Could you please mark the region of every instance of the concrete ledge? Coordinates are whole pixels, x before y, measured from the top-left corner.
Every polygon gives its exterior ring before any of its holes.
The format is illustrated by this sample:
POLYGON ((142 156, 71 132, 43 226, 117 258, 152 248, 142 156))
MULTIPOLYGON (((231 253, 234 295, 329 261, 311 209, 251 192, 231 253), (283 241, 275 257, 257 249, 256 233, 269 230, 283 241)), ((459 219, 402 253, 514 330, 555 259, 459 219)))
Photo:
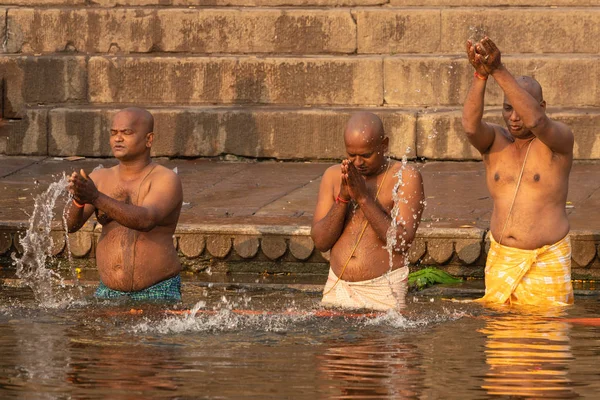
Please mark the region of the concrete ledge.
MULTIPOLYGON (((384 61, 384 78, 385 100, 387 104, 398 106, 461 106, 472 79, 473 69, 462 54, 454 56, 407 56, 387 57, 384 61)), ((544 97, 550 107, 567 107, 600 106, 600 84, 596 79, 589 80, 587 76, 596 76, 600 74, 600 55, 587 56, 579 55, 553 55, 549 56, 503 56, 502 61, 514 75, 529 75, 538 80, 544 89, 544 97)), ((491 78, 487 86, 486 105, 502 105, 503 95, 498 85, 491 78)))
MULTIPOLYGON (((197 224, 179 226, 174 236, 174 244, 187 268, 196 271, 215 264, 234 272, 238 266, 246 271, 265 269, 270 272, 297 272, 310 273, 326 271, 328 256, 316 250, 310 236, 310 227, 278 225, 273 226, 223 225, 197 224)), ((489 244, 487 231, 476 228, 420 228, 410 255, 411 265, 435 265, 456 275, 482 277, 489 244)), ((574 278, 600 278, 600 231, 574 231, 570 232, 573 246, 572 265, 574 278)), ((101 231, 98 225, 95 229, 90 226, 79 232, 69 236, 71 250, 74 258, 94 258, 94 250, 101 231)), ((7 255, 13 252, 21 252, 18 237, 24 228, 16 223, 1 223, 0 228, 0 255, 7 255)), ((65 256, 66 249, 64 232, 57 228, 52 234, 54 245, 51 253, 56 256, 65 256)))
MULTIPOLYGON (((417 155, 432 160, 477 160, 481 159, 479 152, 472 147, 465 136, 461 121, 462 111, 457 109, 452 111, 430 112, 420 113, 417 118, 417 155)), ((573 130, 575 137, 574 158, 578 160, 596 159, 600 158, 600 108, 571 110, 549 109, 548 116, 565 123, 573 130)), ((501 116, 501 109, 487 109, 484 114, 485 121, 505 126, 504 122, 501 116)))
POLYGON ((80 103, 87 100, 87 82, 86 61, 85 57, 77 56, 62 57, 56 56, 12 56, 2 55, 0 59, 0 79, 4 79, 4 118, 22 118, 25 107, 30 104, 37 105, 52 103, 80 103))
MULTIPOLYGON (((335 159, 344 157, 345 153, 341 132, 351 113, 357 110, 343 109, 308 110, 304 109, 216 108, 172 108, 150 109, 155 117, 155 144, 153 148, 153 155, 175 157, 214 156, 222 154, 234 154, 238 156, 285 159, 335 159)), ((111 118, 117 110, 96 108, 90 109, 57 108, 49 113, 48 151, 51 156, 79 155, 84 156, 111 156, 108 139, 111 118)), ((416 112, 411 110, 389 109, 382 108, 374 110, 382 119, 387 133, 390 137, 390 154, 399 158, 406 154, 410 158, 416 157, 416 112)), ((37 136, 32 133, 30 141, 37 136)))
POLYGON ((7 52, 14 53, 46 53, 61 52, 106 53, 151 53, 164 52, 187 53, 271 53, 286 54, 353 53, 356 49, 356 25, 348 10, 302 10, 258 9, 243 10, 237 9, 212 9, 192 10, 188 9, 136 8, 115 9, 97 8, 61 9, 35 8, 17 8, 8 10, 8 29, 10 33, 6 45, 7 52))
POLYGON ((289 104, 304 105, 309 104, 332 105, 379 105, 383 103, 382 60, 377 58, 304 58, 200 57, 163 57, 159 58, 141 57, 90 57, 89 62, 89 100, 93 103, 179 104, 289 104))

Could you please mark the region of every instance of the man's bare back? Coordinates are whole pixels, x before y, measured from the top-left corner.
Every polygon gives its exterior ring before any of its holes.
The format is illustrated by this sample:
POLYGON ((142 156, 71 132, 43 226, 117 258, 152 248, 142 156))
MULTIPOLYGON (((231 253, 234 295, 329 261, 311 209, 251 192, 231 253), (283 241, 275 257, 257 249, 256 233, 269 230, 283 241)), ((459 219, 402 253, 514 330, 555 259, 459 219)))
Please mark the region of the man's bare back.
MULTIPOLYGON (((148 232, 134 230, 123 226, 111 219, 103 211, 95 210, 98 222, 103 225, 101 236, 98 243, 96 260, 102 283, 115 290, 126 291, 137 291, 148 287, 178 274, 181 268, 177 253, 173 244, 173 237, 181 209, 180 203, 161 223, 148 232)), ((150 190, 160 191, 164 181, 179 180, 174 172, 157 164, 152 163, 145 168, 137 178, 129 180, 121 179, 118 166, 94 171, 90 176, 97 185, 98 190, 119 201, 136 206, 142 205, 150 190)))

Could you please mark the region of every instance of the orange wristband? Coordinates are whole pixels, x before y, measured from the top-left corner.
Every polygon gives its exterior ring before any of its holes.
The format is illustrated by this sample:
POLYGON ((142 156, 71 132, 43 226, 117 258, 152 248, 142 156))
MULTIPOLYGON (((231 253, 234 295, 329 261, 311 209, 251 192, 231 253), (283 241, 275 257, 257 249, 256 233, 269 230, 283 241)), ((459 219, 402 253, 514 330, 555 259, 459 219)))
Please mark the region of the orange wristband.
POLYGON ((481 80, 486 80, 489 78, 486 76, 484 76, 480 74, 476 71, 474 72, 474 76, 481 80))
POLYGON ((336 204, 340 203, 340 202, 345 204, 349 203, 349 200, 345 200, 343 199, 338 195, 336 198, 336 204))
POLYGON ((72 201, 75 206, 79 208, 84 208, 85 204, 84 205, 80 204, 74 199, 72 201))

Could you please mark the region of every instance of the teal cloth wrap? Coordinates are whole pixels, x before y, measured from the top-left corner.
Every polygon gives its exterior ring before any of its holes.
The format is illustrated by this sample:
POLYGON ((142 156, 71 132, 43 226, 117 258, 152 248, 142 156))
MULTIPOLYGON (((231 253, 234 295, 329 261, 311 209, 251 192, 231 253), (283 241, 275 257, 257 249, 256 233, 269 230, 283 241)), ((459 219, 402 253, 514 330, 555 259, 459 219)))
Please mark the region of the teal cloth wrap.
POLYGON ((101 282, 100 283, 95 293, 95 298, 106 299, 113 299, 126 297, 132 300, 139 301, 181 301, 181 280, 180 275, 176 275, 176 276, 160 282, 143 290, 132 292, 126 292, 110 289, 101 282))

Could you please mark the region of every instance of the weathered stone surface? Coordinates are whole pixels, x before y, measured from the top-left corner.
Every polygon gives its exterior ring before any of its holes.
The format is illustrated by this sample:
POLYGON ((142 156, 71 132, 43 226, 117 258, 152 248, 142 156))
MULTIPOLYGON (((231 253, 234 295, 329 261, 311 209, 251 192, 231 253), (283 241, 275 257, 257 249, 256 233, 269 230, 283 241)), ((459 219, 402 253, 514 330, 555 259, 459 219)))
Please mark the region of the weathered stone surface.
MULTIPOLYGON (((463 130, 461 120, 462 112, 459 108, 452 111, 431 112, 418 114, 417 123, 417 151, 419 157, 424 157, 428 159, 449 160, 481 159, 479 152, 471 146, 463 130)), ((548 109, 548 115, 552 118, 565 123, 573 130, 575 137, 574 158, 579 160, 600 159, 600 109, 583 109, 578 110, 548 109)), ((488 122, 499 124, 505 126, 501 116, 501 109, 494 107, 484 112, 483 119, 488 122)))
POLYGON ((544 9, 539 7, 529 8, 501 8, 492 7, 475 9, 467 8, 453 8, 441 10, 441 52, 450 53, 457 53, 464 52, 466 39, 478 40, 487 35, 494 40, 500 50, 510 54, 521 53, 586 53, 597 54, 600 50, 600 42, 585 40, 591 37, 598 37, 600 33, 600 14, 598 10, 581 8, 571 9, 544 9))
POLYGON ((84 57, 69 57, 47 56, 40 57, 28 56, 5 56, 0 56, 0 79, 4 79, 4 118, 21 118, 24 114, 24 107, 29 104, 37 105, 51 103, 76 103, 86 100, 87 91, 86 72, 86 61, 84 57))
POLYGON ((210 254, 218 258, 225 258, 229 253, 231 249, 232 245, 232 241, 230 236, 226 235, 210 235, 206 241, 206 247, 210 254))
POLYGON ((92 245, 93 233, 84 231, 79 231, 75 233, 69 234, 69 240, 71 252, 74 257, 81 258, 85 257, 92 250, 92 245))
POLYGON ((309 258, 312 254, 315 247, 312 238, 309 236, 297 236, 290 238, 289 248, 291 253, 296 259, 301 260, 305 260, 309 258))
POLYGON ((48 150, 47 137, 47 121, 48 109, 27 109, 22 112, 24 118, 16 120, 8 120, 5 125, 0 126, 0 154, 13 155, 46 155, 48 150))
MULTIPOLYGON (((6 8, 0 8, 0 43, 5 43, 7 42, 6 31, 6 16, 8 9, 6 8)), ((6 52, 6 49, 2 46, 0 46, 0 53, 6 52)))
POLYGON ((203 252, 205 247, 206 241, 204 236, 200 234, 185 234, 181 235, 178 241, 179 249, 186 257, 190 258, 194 258, 199 256, 203 252))
POLYGON ((87 0, 2 0, 3 5, 28 6, 82 6, 86 4, 87 0))
POLYGON ((356 50, 355 24, 348 10, 272 10, 208 9, 202 10, 141 8, 111 9, 51 9, 39 8, 34 9, 10 9, 8 15, 10 35, 7 45, 9 52, 40 53, 74 51, 90 53, 171 52, 202 53, 289 53, 311 54, 326 53, 350 53, 356 50))
MULTIPOLYGON (((213 6, 233 6, 256 7, 293 6, 362 6, 386 4, 389 0, 90 0, 90 3, 96 5, 104 7, 127 6, 151 6, 155 5, 166 6, 170 5, 177 6, 187 6, 191 8, 213 6)), ((46 1, 44 0, 24 0, 27 1, 46 1)), ((77 1, 75 0, 63 0, 66 1, 77 1)), ((50 0, 53 1, 62 1, 60 0, 50 0)), ((16 0, 7 0, 10 1, 18 1, 16 0)))
POLYGON ((263 252, 269 259, 274 260, 279 258, 284 255, 287 249, 287 245, 284 237, 278 236, 268 236, 262 238, 261 243, 261 247, 263 252))
MULTIPOLYGON (((281 159, 332 159, 345 157, 345 150, 341 132, 353 110, 339 109, 306 110, 298 109, 227 108, 206 108, 150 109, 154 116, 156 137, 153 146, 153 155, 175 157, 214 156, 225 153, 248 157, 265 157, 281 159)), ((116 110, 97 108, 59 108, 51 110, 49 120, 49 154, 53 156, 77 155, 103 157, 110 156, 109 137, 110 119, 116 110)), ((399 158, 406 154, 410 159, 416 156, 415 134, 416 118, 413 111, 393 109, 373 109, 383 121, 385 131, 390 138, 389 155, 399 158)))
POLYGON ((467 264, 471 264, 478 260, 481 254, 482 247, 481 240, 457 239, 459 240, 455 240, 455 250, 460 260, 461 260, 467 264))
POLYGON ((371 9, 359 10, 355 12, 358 32, 358 54, 429 53, 435 53, 440 51, 441 21, 440 10, 430 9, 418 9, 371 9))
POLYGON ((576 237, 572 237, 572 259, 576 262, 578 266, 583 267, 587 266, 594 259, 596 255, 596 247, 595 242, 591 236, 588 241, 583 237, 576 237))
MULTIPOLYGON (((473 78, 473 70, 465 56, 417 56, 387 57, 384 62, 384 77, 385 99, 387 104, 403 106, 427 106, 431 107, 442 106, 462 106, 469 86, 473 78)), ((530 75, 539 81, 544 90, 544 97, 549 107, 584 106, 600 106, 600 83, 596 80, 589 80, 588 76, 599 75, 600 55, 571 55, 567 57, 561 55, 539 56, 526 56, 503 56, 502 60, 513 75, 530 75), (580 90, 583 86, 587 90, 580 90)), ((488 82, 486 97, 486 105, 501 105, 503 98, 502 91, 492 78, 488 82)))
POLYGON ((445 238, 441 239, 437 239, 429 238, 427 241, 427 254, 437 263, 442 264, 449 260, 452 257, 454 249, 453 248, 453 241, 445 238))
POLYGON ((239 235, 234 238, 234 247, 235 251, 240 257, 248 259, 254 257, 258 252, 260 246, 260 242, 258 237, 249 236, 243 235, 239 235))
POLYGON ((427 249, 426 242, 423 238, 416 238, 413 242, 409 251, 409 262, 413 264, 417 263, 425 254, 427 249))
POLYGON ((108 116, 106 110, 91 109, 78 109, 58 108, 50 111, 48 121, 48 154, 51 156, 69 156, 73 155, 84 156, 110 156, 111 152, 109 143, 110 131, 110 121, 108 116))
POLYGON ((128 103, 179 104, 217 103, 222 104, 248 103, 263 104, 316 104, 375 105, 382 104, 383 99, 381 59, 372 58, 269 58, 259 59, 247 57, 242 58, 226 57, 214 58, 192 57, 178 58, 172 57, 152 58, 120 57, 91 57, 89 61, 89 97, 91 102, 100 103, 124 102, 128 103))
POLYGON ((0 255, 6 253, 11 248, 12 244, 12 237, 10 233, 11 232, 0 232, 0 255))
POLYGON ((53 245, 51 249, 51 253, 54 257, 55 256, 61 253, 65 247, 66 243, 65 236, 64 232, 57 231, 53 231, 52 233, 51 231, 51 236, 53 245))

